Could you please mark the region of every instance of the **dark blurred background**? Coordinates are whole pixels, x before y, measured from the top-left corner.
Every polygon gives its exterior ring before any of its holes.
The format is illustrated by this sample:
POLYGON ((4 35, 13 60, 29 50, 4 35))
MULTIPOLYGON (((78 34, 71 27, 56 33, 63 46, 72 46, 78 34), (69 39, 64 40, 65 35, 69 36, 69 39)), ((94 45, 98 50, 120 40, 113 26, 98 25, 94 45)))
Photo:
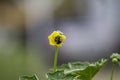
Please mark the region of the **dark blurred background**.
MULTIPOLYGON (((119 37, 120 31, 120 9, 119 11, 120 5, 120 1, 118 0, 0 0, 0 80, 18 80, 18 77, 22 75, 28 75, 30 76, 34 74, 37 74, 40 79, 45 80, 45 74, 49 69, 53 67, 54 47, 50 46, 48 41, 48 37, 52 31, 56 30, 60 30, 61 31, 66 35, 67 39, 59 50, 58 66, 64 63, 75 61, 95 61, 103 57, 108 59, 112 52, 120 52, 120 35, 119 37)), ((109 74, 111 67, 109 64, 108 66, 101 71, 94 79, 95 80, 109 80, 109 74), (103 75, 105 74, 106 76, 103 75)), ((120 73, 120 71, 116 70, 116 73, 115 80, 119 80, 118 76, 120 73)))

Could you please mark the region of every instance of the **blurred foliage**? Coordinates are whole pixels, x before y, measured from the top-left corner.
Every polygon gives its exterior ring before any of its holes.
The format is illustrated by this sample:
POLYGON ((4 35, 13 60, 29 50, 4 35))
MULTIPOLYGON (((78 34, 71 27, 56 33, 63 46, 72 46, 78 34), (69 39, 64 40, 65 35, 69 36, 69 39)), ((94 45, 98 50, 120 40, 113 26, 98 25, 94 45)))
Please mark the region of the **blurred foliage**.
POLYGON ((25 76, 20 77, 19 80, 39 80, 37 76, 35 75, 31 77, 25 76))
POLYGON ((80 0, 81 4, 79 4, 79 10, 78 10, 76 8, 77 7, 75 1, 73 0, 64 0, 62 4, 61 3, 61 7, 60 5, 55 11, 55 15, 54 13, 56 19, 63 18, 67 18, 79 16, 84 16, 86 12, 87 6, 85 0, 80 0), (79 15, 78 12, 78 11, 79 11, 79 15))
POLYGON ((16 50, 6 53, 1 50, 0 55, 0 80, 18 80, 18 77, 21 75, 27 75, 25 74, 30 75, 36 74, 40 76, 37 77, 41 77, 44 78, 44 76, 39 72, 44 72, 43 66, 45 65, 41 63, 38 55, 38 58, 36 54, 33 54, 27 53, 24 46, 17 46, 19 47, 15 48, 16 50))

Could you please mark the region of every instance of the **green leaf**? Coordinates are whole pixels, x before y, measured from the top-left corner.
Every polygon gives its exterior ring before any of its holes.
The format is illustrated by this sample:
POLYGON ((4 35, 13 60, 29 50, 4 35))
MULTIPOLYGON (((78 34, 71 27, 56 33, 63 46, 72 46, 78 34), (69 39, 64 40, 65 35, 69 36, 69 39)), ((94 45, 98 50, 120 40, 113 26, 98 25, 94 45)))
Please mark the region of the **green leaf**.
POLYGON ((18 79, 21 80, 39 80, 37 76, 35 75, 30 77, 28 76, 22 76, 18 79))
POLYGON ((73 80, 75 76, 76 75, 72 75, 70 74, 66 75, 62 72, 64 71, 58 71, 54 73, 50 73, 46 74, 47 79, 50 80, 73 80))
POLYGON ((74 62, 62 65, 63 66, 58 67, 56 72, 50 71, 50 72, 46 74, 47 80, 92 80, 92 79, 102 67, 107 61, 106 59, 102 59, 98 61, 93 63, 85 62, 74 62))

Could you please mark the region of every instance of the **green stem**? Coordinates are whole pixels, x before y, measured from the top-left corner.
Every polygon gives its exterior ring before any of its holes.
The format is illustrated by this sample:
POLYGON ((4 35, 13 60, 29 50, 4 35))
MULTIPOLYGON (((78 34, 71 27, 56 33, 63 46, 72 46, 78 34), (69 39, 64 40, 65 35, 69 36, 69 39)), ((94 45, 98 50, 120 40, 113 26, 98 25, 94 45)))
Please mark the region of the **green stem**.
POLYGON ((58 52, 58 48, 60 48, 56 46, 54 58, 54 72, 56 72, 57 64, 58 52))
POLYGON ((115 67, 115 63, 113 63, 112 70, 110 78, 110 80, 113 80, 113 78, 115 67))

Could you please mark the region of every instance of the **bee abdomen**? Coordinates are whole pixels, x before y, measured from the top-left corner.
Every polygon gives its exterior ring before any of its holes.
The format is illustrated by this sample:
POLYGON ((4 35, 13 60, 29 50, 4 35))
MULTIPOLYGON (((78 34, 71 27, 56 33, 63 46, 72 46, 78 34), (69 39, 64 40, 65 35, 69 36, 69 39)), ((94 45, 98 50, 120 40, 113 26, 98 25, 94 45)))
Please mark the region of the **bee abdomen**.
POLYGON ((58 37, 55 37, 55 41, 57 45, 58 44, 62 43, 62 38, 60 36, 56 36, 58 37))

